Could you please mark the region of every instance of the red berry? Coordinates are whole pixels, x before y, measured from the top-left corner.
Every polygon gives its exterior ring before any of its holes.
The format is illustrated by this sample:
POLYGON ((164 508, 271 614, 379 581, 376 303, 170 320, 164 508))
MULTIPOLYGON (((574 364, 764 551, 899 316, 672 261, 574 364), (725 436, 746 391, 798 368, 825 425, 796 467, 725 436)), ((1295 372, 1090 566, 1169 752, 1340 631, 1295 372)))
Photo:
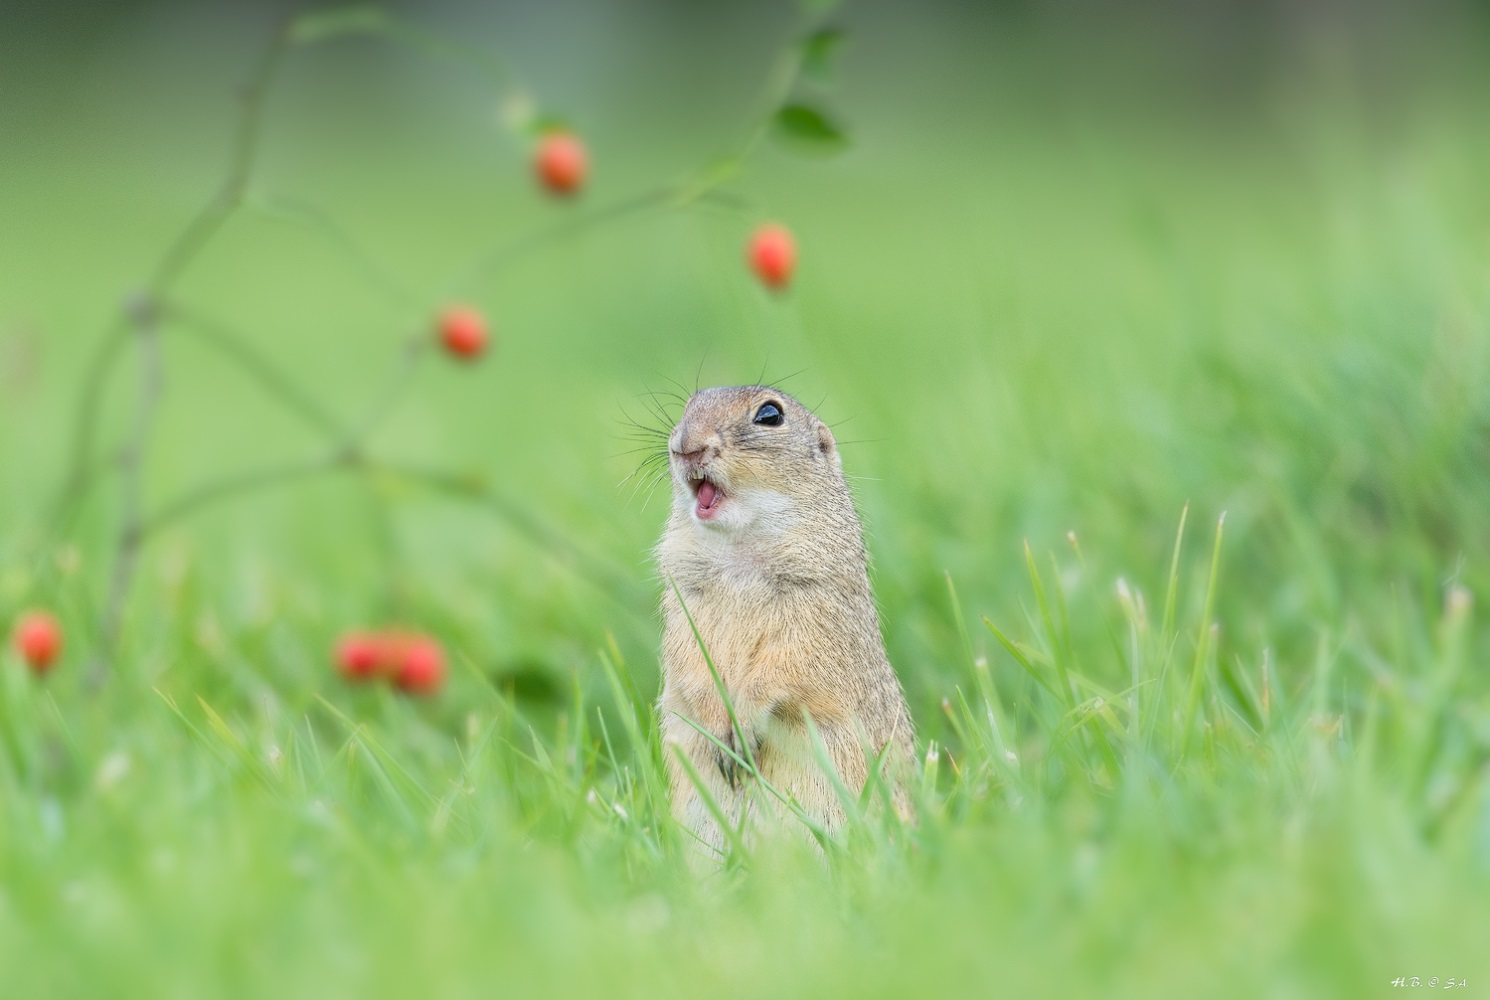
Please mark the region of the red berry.
POLYGON ((14 634, 15 647, 32 671, 39 676, 50 670, 62 650, 63 638, 60 626, 54 617, 45 612, 36 611, 25 614, 17 623, 14 634))
POLYGON ((796 244, 791 232, 784 226, 774 223, 767 223, 758 228, 752 236, 748 245, 748 261, 762 282, 772 289, 784 288, 789 282, 796 264, 796 244))
POLYGON ((401 638, 394 656, 393 682, 399 689, 412 694, 432 694, 440 688, 444 681, 445 669, 443 652, 438 642, 428 636, 415 635, 401 638))
POLYGON ((384 638, 374 633, 352 632, 345 635, 338 641, 335 651, 335 659, 338 670, 347 680, 360 681, 370 680, 385 673, 388 665, 384 638))
POLYGON ((559 131, 549 133, 540 139, 536 148, 533 162, 538 178, 547 189, 555 194, 568 195, 576 193, 584 182, 588 164, 587 151, 580 139, 571 133, 559 131))
POLYGON ((485 350, 488 338, 486 323, 479 311, 467 306, 452 306, 440 314, 437 326, 440 339, 449 353, 463 359, 475 359, 485 350))

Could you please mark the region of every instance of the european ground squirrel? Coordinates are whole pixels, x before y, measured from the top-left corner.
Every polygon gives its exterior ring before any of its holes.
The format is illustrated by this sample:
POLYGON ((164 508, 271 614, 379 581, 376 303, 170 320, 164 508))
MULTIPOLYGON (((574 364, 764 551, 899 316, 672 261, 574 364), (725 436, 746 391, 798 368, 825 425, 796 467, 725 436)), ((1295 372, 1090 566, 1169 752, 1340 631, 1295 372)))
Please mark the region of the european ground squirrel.
MULTIPOLYGON (((900 683, 886 656, 866 568, 866 549, 833 434, 823 422, 793 398, 770 386, 710 388, 693 394, 668 440, 674 503, 657 553, 663 584, 663 687, 659 713, 670 774, 673 815, 715 850, 726 841, 697 786, 677 758, 680 749, 731 825, 763 813, 785 816, 781 803, 762 789, 688 719, 743 757, 752 756, 761 776, 830 833, 843 824, 845 809, 811 742, 808 716, 846 789, 856 797, 866 785, 872 760, 884 760, 886 788, 896 788, 914 755, 912 723, 900 683), (749 752, 739 741, 704 654, 705 648, 727 692, 749 752)), ((904 796, 896 792, 896 807, 904 812, 904 796)))

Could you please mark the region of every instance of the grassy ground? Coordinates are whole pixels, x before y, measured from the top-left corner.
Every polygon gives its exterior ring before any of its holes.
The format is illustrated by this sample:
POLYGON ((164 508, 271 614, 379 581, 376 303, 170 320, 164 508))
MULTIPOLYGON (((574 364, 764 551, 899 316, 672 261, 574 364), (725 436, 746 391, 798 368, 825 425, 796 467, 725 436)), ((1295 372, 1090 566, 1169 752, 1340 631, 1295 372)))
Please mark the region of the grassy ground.
MULTIPOLYGON (((1490 633, 1482 610, 1490 584, 1490 137, 1473 30, 1289 52, 1262 78, 1202 75, 1181 56, 1085 46, 1034 19, 972 23, 873 8, 844 15, 852 33, 835 99, 855 130, 851 152, 819 163, 765 149, 733 189, 749 207, 652 212, 555 243, 461 293, 493 316, 501 348, 477 370, 430 362, 371 445, 381 459, 479 475, 490 501, 475 504, 392 477, 324 476, 218 506, 165 528, 147 547, 107 686, 86 688, 90 622, 106 586, 120 484, 105 481, 61 545, 42 534, 66 462, 73 402, 96 332, 222 175, 235 85, 264 26, 177 11, 52 46, 78 62, 62 82, 44 45, 10 62, 13 125, 34 141, 0 148, 4 177, 0 288, 0 618, 39 603, 62 613, 73 648, 44 685, 7 657, 0 672, 0 969, 15 995, 643 995, 887 994, 1373 996, 1404 976, 1485 984, 1490 891, 1490 633), (689 872, 659 792, 655 594, 647 556, 665 505, 631 493, 624 414, 647 415, 648 391, 803 371, 786 385, 835 424, 866 520, 890 657, 904 679, 928 756, 919 824, 907 831, 864 823, 826 857, 769 843, 707 878, 689 872), (327 650, 342 629, 392 618, 437 632, 453 655, 452 683, 423 703, 338 683, 327 650), (757 289, 739 261, 744 232, 764 215, 788 220, 804 247, 797 287, 778 298, 757 289)), ((585 210, 536 198, 477 81, 397 49, 354 41, 292 59, 271 97, 256 198, 182 278, 178 300, 242 332, 342 420, 360 414, 444 276, 481 248, 585 210), (263 205, 314 204, 393 278, 263 205)), ((551 59, 566 19, 497 22, 537 91, 567 103, 597 152, 590 206, 605 206, 691 166, 731 137, 788 18, 784 10, 615 38, 595 29, 551 59)), ((148 510, 235 469, 318 455, 320 440, 197 340, 166 328, 165 395, 144 487, 148 510)), ((136 374, 122 364, 102 408, 111 440, 129 426, 136 374)))

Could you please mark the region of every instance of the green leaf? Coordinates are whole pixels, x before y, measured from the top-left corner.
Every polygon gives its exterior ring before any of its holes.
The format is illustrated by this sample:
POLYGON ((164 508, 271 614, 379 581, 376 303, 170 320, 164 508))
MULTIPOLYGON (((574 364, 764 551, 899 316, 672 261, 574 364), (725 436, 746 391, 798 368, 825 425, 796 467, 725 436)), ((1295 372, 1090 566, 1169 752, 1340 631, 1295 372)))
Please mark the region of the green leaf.
POLYGON ((573 131, 569 121, 537 106, 529 93, 518 90, 505 99, 500 113, 503 123, 508 130, 516 135, 535 140, 548 133, 573 131))
POLYGON ((831 80, 837 53, 847 38, 846 33, 839 29, 825 28, 813 33, 803 40, 801 48, 802 67, 804 74, 821 83, 825 83, 831 80))
POLYGON ((840 127, 820 111, 804 104, 789 104, 779 109, 774 118, 773 123, 778 137, 807 151, 827 155, 842 151, 850 143, 847 136, 840 127))
POLYGON ((523 131, 530 136, 535 138, 552 133, 565 133, 574 131, 569 122, 560 116, 546 112, 535 112, 523 127, 523 131))
POLYGON ((296 44, 311 44, 340 36, 358 34, 376 34, 387 30, 391 22, 386 12, 376 5, 357 4, 307 12, 295 18, 289 29, 289 39, 296 44))

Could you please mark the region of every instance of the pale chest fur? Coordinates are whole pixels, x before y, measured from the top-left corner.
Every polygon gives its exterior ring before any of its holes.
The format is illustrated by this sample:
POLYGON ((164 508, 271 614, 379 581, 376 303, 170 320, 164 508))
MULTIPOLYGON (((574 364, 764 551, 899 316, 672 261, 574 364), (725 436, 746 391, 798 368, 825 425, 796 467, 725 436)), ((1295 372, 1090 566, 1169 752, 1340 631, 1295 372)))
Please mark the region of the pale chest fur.
POLYGON ((722 540, 684 536, 685 544, 662 544, 658 557, 665 577, 663 646, 665 675, 664 700, 679 710, 699 712, 704 704, 719 700, 704 648, 733 700, 743 691, 791 715, 805 709, 820 720, 853 714, 864 702, 865 686, 871 677, 888 672, 866 579, 818 575, 821 568, 759 546, 746 550, 722 540))
POLYGON ((771 575, 767 557, 706 536, 684 547, 664 543, 659 554, 664 578, 664 657, 668 685, 691 700, 713 694, 715 687, 703 653, 705 648, 726 685, 733 688, 757 667, 773 636, 781 633, 780 595, 771 575))

